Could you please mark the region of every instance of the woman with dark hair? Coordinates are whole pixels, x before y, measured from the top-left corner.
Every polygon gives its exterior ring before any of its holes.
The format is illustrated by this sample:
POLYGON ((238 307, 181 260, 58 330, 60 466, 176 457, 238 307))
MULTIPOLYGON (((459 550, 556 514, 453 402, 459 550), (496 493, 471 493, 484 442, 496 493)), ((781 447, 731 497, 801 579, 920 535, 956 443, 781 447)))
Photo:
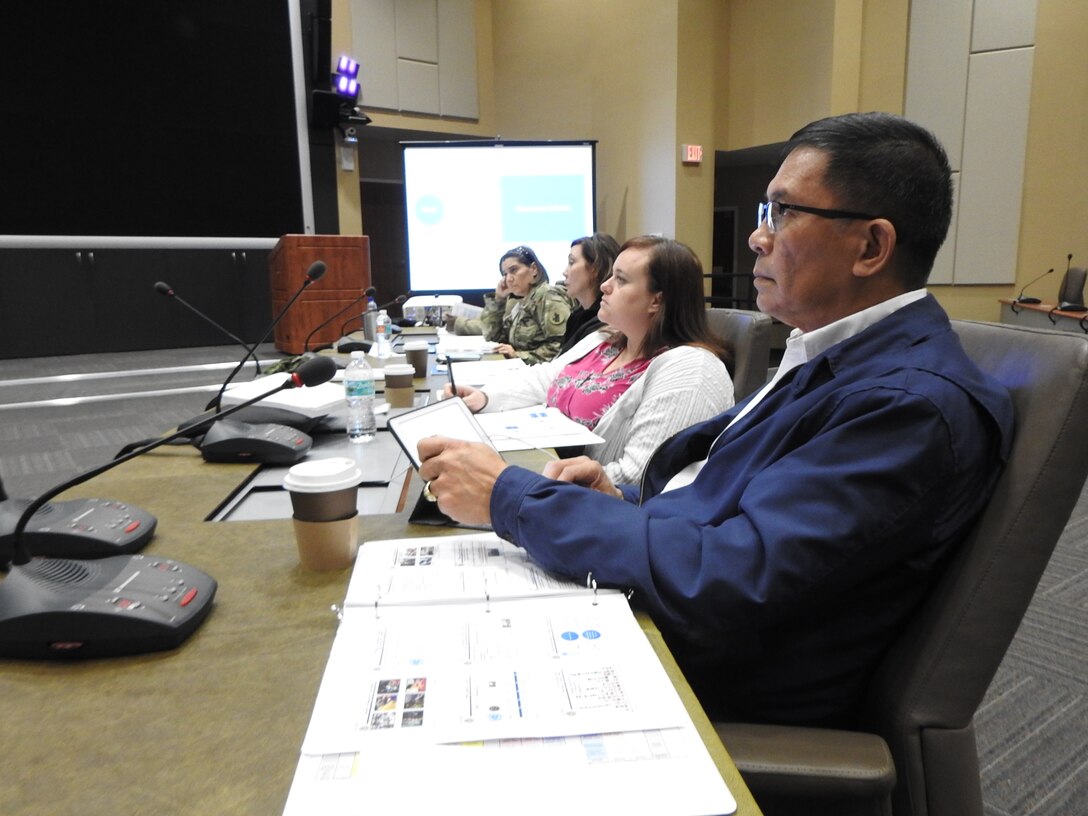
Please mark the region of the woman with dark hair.
POLYGON ((499 264, 502 275, 493 296, 485 295, 485 304, 479 319, 486 339, 498 344, 495 351, 508 358, 519 357, 530 365, 550 360, 558 355, 573 302, 563 289, 549 285, 547 272, 533 250, 525 246, 519 246, 504 253, 499 264))
POLYGON ((733 405, 733 387, 723 359, 726 355, 708 328, 703 301, 703 270, 692 249, 674 240, 653 236, 644 236, 626 241, 614 263, 610 277, 603 284, 599 316, 606 325, 602 332, 594 333, 551 362, 525 369, 481 390, 458 385, 457 393, 473 411, 497 411, 546 403, 599 434, 606 442, 590 447, 585 453, 601 463, 613 483, 638 483, 653 451, 672 434, 724 411, 733 405))
POLYGON ((571 244, 564 280, 568 295, 578 303, 568 319, 566 330, 559 354, 566 352, 585 337, 600 330, 603 324, 598 315, 601 295, 601 284, 610 276, 613 263, 620 250, 619 244, 610 234, 599 233, 575 239, 571 244))

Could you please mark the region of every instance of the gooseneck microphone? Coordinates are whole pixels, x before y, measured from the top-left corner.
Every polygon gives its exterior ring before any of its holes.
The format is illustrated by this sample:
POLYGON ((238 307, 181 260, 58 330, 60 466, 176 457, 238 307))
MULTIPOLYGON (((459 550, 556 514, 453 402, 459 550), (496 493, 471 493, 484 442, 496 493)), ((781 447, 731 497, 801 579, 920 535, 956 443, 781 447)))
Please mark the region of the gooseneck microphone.
POLYGON ((1025 297, 1024 292, 1027 288, 1055 271, 1053 267, 1027 283, 1022 289, 1019 295, 1014 302, 1018 304, 1038 304, 1042 301, 1038 298, 1032 297, 1025 297))
MULTIPOLYGON (((31 559, 22 536, 31 518, 53 497, 110 469, 178 438, 177 433, 157 440, 80 475, 48 491, 29 503, 13 529, 11 561, 0 559, 8 571, 0 585, 0 658, 88 658, 138 654, 176 648, 207 619, 218 585, 212 577, 198 569, 163 556, 117 555, 92 561, 46 558, 31 559)), ((331 379, 337 366, 327 358, 317 358, 306 363, 278 387, 208 419, 209 423, 287 388, 318 385, 331 379)))
POLYGON ((327 267, 324 261, 316 260, 307 270, 303 283, 275 317, 262 336, 255 344, 247 349, 247 353, 227 377, 216 396, 206 407, 218 409, 221 403, 221 398, 227 387, 244 365, 248 358, 252 356, 256 362, 256 350, 268 339, 275 327, 308 286, 317 281, 325 274, 327 267))
MULTIPOLYGON (((178 295, 169 284, 159 281, 154 284, 155 291, 166 297, 176 301, 241 346, 249 353, 249 347, 247 343, 214 320, 190 304, 178 295)), ((255 361, 258 375, 261 372, 259 361, 255 361)))
POLYGON ((303 353, 306 354, 310 351, 309 345, 311 340, 315 334, 345 312, 363 300, 376 294, 376 289, 372 286, 366 289, 364 293, 316 327, 308 334, 304 342, 304 349, 303 353))
POLYGON ((378 306, 378 310, 387 309, 395 305, 402 305, 408 298, 407 294, 398 295, 394 300, 378 306))
POLYGON ((280 384, 266 392, 203 419, 199 425, 159 438, 109 461, 103 465, 85 472, 44 493, 27 506, 14 527, 12 538, 12 563, 20 566, 29 562, 30 555, 22 540, 22 534, 33 515, 49 500, 64 491, 81 484, 121 464, 203 428, 240 410, 284 390, 299 387, 310 387, 322 384, 332 379, 337 369, 334 360, 326 357, 315 357, 302 365, 280 384))

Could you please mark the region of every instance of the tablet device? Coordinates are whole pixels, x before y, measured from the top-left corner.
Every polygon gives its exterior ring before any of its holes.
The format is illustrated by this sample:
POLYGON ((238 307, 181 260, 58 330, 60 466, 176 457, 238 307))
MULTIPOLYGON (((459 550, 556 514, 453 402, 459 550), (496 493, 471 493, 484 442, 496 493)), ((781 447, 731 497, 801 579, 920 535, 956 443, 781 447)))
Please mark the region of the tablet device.
POLYGON ((430 436, 443 436, 466 441, 483 443, 494 449, 494 445, 461 398, 457 397, 443 400, 391 417, 387 421, 388 428, 414 465, 418 469, 421 463, 417 449, 418 441, 430 436))

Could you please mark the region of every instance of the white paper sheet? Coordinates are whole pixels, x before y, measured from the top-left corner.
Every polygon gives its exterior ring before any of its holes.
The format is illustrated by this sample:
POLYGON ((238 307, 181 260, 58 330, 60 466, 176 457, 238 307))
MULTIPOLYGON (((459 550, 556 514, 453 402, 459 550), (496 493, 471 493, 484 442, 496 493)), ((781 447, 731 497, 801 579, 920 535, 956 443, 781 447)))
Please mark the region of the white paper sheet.
POLYGON ((331 753, 363 749, 376 743, 443 743, 531 737, 549 737, 682 726, 687 715, 666 674, 621 594, 450 605, 438 612, 432 607, 347 608, 332 648, 303 748, 303 753, 331 753))
MULTIPOLYGON (((368 541, 359 549, 347 592, 344 606, 360 606, 452 602, 469 602, 578 593, 593 594, 590 587, 546 571, 533 562, 525 551, 491 533, 368 541)), ((612 591, 601 589, 600 594, 612 591)))
POLYGON ((604 443, 604 439, 563 414, 558 408, 540 405, 500 412, 475 414, 476 418, 499 452, 505 451, 594 445, 604 443))
POLYGON ((463 745, 422 746, 409 752, 373 751, 301 756, 283 816, 309 816, 316 813, 349 816, 391 813, 407 815, 469 812, 476 816, 604 816, 609 813, 630 816, 710 816, 735 813, 737 805, 691 723, 682 728, 548 739, 509 740, 463 745))

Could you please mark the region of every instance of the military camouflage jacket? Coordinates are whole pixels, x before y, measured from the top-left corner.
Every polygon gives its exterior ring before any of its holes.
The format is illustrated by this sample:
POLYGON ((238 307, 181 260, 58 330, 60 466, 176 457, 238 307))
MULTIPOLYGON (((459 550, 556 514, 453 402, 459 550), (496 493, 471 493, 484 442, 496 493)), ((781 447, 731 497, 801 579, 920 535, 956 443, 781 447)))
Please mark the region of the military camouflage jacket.
POLYGON ((485 295, 485 303, 480 319, 486 338, 492 342, 509 343, 516 351, 518 356, 530 365, 549 360, 556 356, 562 343, 568 318, 575 304, 564 288, 542 283, 537 285, 523 298, 508 297, 506 301, 515 300, 512 308, 506 308, 506 303, 497 301, 491 296, 485 295))

